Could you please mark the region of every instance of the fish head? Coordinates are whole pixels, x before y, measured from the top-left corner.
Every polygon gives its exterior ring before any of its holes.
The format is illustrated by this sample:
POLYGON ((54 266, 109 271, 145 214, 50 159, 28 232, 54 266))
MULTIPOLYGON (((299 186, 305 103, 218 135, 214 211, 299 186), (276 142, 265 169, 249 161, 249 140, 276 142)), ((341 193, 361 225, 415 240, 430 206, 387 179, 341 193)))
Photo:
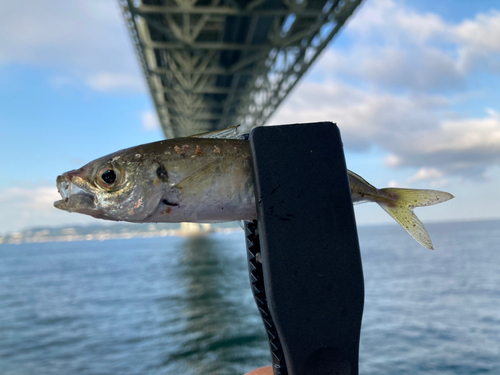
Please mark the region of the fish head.
POLYGON ((70 212, 76 212, 107 220, 141 222, 153 214, 161 203, 164 192, 167 187, 168 172, 160 163, 130 149, 97 159, 76 170, 69 171, 57 177, 57 186, 62 199, 53 203, 56 208, 70 212))

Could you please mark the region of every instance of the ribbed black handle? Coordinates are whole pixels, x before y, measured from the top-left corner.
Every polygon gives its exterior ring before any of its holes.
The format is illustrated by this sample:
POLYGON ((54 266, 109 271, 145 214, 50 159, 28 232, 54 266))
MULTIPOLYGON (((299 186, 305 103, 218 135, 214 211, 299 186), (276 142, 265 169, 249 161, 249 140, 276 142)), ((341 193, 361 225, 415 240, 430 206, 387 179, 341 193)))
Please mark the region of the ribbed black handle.
MULTIPOLYGON (((262 311, 271 317, 279 337, 279 346, 283 351, 288 373, 292 375, 325 375, 329 374, 358 375, 359 342, 364 299, 364 285, 360 252, 349 184, 340 133, 337 127, 331 123, 310 124, 258 127, 252 130, 250 137, 258 216, 258 228, 265 296, 269 310, 262 311)), ((261 295, 263 284, 259 281, 256 291, 261 295)), ((254 267, 261 267, 254 262, 254 267)))
POLYGON ((268 336, 272 359, 274 375, 288 375, 283 352, 275 326, 270 313, 265 292, 263 275, 262 264, 259 260, 261 254, 258 230, 258 221, 247 221, 245 224, 245 232, 250 279, 252 292, 265 327, 268 336))

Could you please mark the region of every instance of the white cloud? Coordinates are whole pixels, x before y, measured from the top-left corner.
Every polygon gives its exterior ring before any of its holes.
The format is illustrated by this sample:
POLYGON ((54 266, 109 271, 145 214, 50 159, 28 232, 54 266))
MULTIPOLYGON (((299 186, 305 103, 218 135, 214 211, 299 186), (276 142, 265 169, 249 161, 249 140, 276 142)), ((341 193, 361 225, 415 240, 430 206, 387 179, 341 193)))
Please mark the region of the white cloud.
POLYGON ((401 87, 405 86, 414 90, 426 90, 440 88, 460 88, 465 86, 463 76, 454 60, 444 52, 434 48, 424 48, 420 50, 403 50, 395 48, 382 48, 371 56, 364 56, 364 58, 360 58, 359 69, 359 73, 374 83, 381 85, 392 87, 401 87))
POLYGON ((484 117, 453 111, 472 95, 466 92, 469 76, 482 64, 482 74, 494 74, 494 62, 500 63, 500 12, 492 11, 461 22, 451 23, 434 14, 416 12, 403 3, 390 0, 374 0, 366 3, 349 24, 344 33, 352 39, 352 46, 348 49, 334 45, 319 61, 314 74, 322 79, 302 82, 271 119, 271 123, 288 123, 322 121, 338 122, 346 149, 361 150, 375 147, 388 153, 384 163, 392 168, 412 167, 420 171, 409 182, 418 182, 428 175, 433 184, 446 184, 444 176, 460 175, 474 178, 482 175, 490 165, 500 165, 500 117, 497 112, 500 108, 487 110, 484 117), (443 174, 438 178, 437 171, 443 174))
POLYGON ((495 112, 490 110, 484 118, 473 118, 453 120, 443 120, 438 123, 433 130, 414 137, 412 141, 404 143, 398 150, 398 154, 401 160, 401 166, 436 166, 448 174, 455 174, 477 178, 482 177, 488 168, 495 165, 500 165, 500 116, 495 112))
POLYGON ((460 59, 459 63, 463 70, 470 70, 484 63, 491 68, 500 71, 500 62, 498 54, 500 54, 500 11, 491 11, 487 14, 477 14, 474 20, 467 20, 452 28, 452 33, 460 47, 460 59))
POLYGON ((84 215, 75 214, 71 215, 67 212, 61 211, 53 207, 53 202, 61 198, 55 187, 49 187, 43 186, 36 188, 31 188, 14 187, 0 191, 0 223, 0 233, 6 233, 34 226, 42 226, 46 223, 51 226, 95 223, 95 219, 84 215))
POLYGON ((10 202, 16 202, 15 204, 22 208, 37 211, 48 211, 52 210, 54 201, 60 199, 60 195, 58 193, 56 188, 52 187, 41 187, 32 189, 16 187, 4 190, 0 195, 0 203, 4 204, 10 202))
POLYGON ((407 184, 410 185, 420 182, 424 182, 431 187, 436 189, 439 188, 444 188, 450 184, 449 180, 445 178, 445 174, 440 170, 436 168, 430 167, 432 168, 423 167, 418 170, 413 176, 408 179, 407 184))
POLYGON ((423 96, 407 97, 375 92, 374 93, 336 82, 332 80, 320 84, 313 82, 304 82, 300 87, 300 92, 292 96, 277 112, 270 122, 279 123, 288 123, 322 121, 334 121, 338 123, 346 146, 352 149, 365 149, 374 144, 382 145, 387 150, 399 150, 398 144, 408 142, 412 136, 432 129, 436 126, 438 119, 436 112, 447 107, 448 102, 445 98, 438 96, 423 96))
POLYGON ((444 21, 437 15, 432 13, 420 14, 408 8, 401 2, 396 2, 393 0, 374 0, 363 5, 363 8, 356 15, 350 24, 347 32, 353 32, 366 39, 371 39, 374 32, 380 35, 383 35, 386 40, 397 41, 401 38, 409 38, 416 42, 423 42, 437 34, 443 33, 446 28, 444 21), (392 33, 394 29, 399 29, 400 33, 396 34, 392 33))
POLYGON ((145 111, 141 113, 141 118, 144 129, 149 131, 150 130, 160 130, 161 126, 157 115, 156 112, 149 111, 145 111))
POLYGON ((107 91, 111 90, 144 91, 144 84, 137 83, 143 79, 125 23, 120 13, 118 2, 97 0, 75 1, 54 0, 50 1, 27 0, 3 2, 0 14, 0 65, 21 64, 48 67, 65 71, 75 83, 87 82, 95 89, 107 91))
POLYGON ((488 14, 477 14, 474 20, 466 20, 454 28, 454 32, 466 46, 476 49, 482 49, 488 51, 493 51, 500 52, 500 11, 493 10, 488 14))
POLYGON ((386 165, 387 165, 394 168, 399 167, 401 164, 401 160, 398 156, 393 154, 389 154, 385 159, 384 161, 386 165))
POLYGON ((447 22, 437 15, 430 13, 421 14, 411 9, 403 3, 390 0, 373 0, 365 4, 349 24, 345 33, 355 40, 351 49, 343 53, 334 45, 327 58, 318 63, 324 69, 334 71, 338 77, 356 78, 365 83, 375 84, 381 87, 396 88, 411 91, 466 89, 465 79, 468 73, 479 68, 500 71, 500 12, 495 10, 458 23, 447 22))
POLYGON ((301 85, 297 94, 290 97, 271 119, 271 123, 289 123, 323 121, 332 121, 337 122, 341 131, 345 147, 352 150, 361 150, 376 146, 386 151, 388 155, 384 162, 392 167, 437 167, 447 174, 472 175, 476 176, 493 164, 500 164, 500 117, 497 112, 490 110, 485 118, 449 119, 449 100, 439 96, 425 96, 407 97, 375 92, 364 91, 332 81, 321 83, 305 82, 301 85))
POLYGON ((441 171, 436 168, 425 168, 425 167, 419 169, 416 174, 409 179, 409 183, 420 181, 440 179, 444 175, 442 171, 441 171))
POLYGON ((488 117, 456 120, 443 121, 436 132, 424 142, 418 142, 417 147, 426 153, 436 153, 445 151, 472 152, 480 151, 483 153, 488 153, 493 156, 500 153, 500 116, 495 110, 488 110, 488 117))
POLYGON ((90 76, 87 80, 87 84, 95 90, 107 92, 112 91, 119 91, 138 92, 145 91, 145 85, 144 78, 136 75, 128 74, 104 73, 98 73, 90 76))

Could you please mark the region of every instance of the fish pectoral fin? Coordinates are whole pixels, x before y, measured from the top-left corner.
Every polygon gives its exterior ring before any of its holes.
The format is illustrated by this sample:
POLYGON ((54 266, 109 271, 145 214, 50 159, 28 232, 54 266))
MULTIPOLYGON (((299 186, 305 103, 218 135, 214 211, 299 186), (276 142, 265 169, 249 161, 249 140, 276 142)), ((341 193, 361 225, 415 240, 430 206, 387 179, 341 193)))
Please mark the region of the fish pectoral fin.
POLYGON ((236 125, 236 126, 229 127, 224 129, 198 134, 190 136, 190 138, 202 138, 223 139, 240 139, 241 135, 242 134, 239 134, 237 130, 240 125, 236 125))
POLYGON ((180 190, 185 188, 189 185, 196 186, 200 188, 204 186, 210 186, 214 183, 212 182, 221 171, 221 167, 219 162, 216 160, 196 170, 191 174, 187 177, 180 181, 176 184, 171 187, 180 190))

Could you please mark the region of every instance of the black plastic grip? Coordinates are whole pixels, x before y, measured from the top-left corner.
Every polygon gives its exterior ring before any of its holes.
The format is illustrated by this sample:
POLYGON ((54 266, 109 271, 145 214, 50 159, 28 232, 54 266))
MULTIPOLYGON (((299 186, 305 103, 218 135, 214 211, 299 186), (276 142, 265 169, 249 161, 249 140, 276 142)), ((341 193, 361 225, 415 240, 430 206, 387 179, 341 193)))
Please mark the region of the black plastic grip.
POLYGON ((359 341, 364 300, 364 286, 361 260, 356 227, 340 133, 335 124, 326 122, 310 124, 258 127, 252 130, 250 138, 258 214, 258 219, 265 292, 269 309, 277 331, 285 357, 286 367, 290 375, 358 374, 359 341))

